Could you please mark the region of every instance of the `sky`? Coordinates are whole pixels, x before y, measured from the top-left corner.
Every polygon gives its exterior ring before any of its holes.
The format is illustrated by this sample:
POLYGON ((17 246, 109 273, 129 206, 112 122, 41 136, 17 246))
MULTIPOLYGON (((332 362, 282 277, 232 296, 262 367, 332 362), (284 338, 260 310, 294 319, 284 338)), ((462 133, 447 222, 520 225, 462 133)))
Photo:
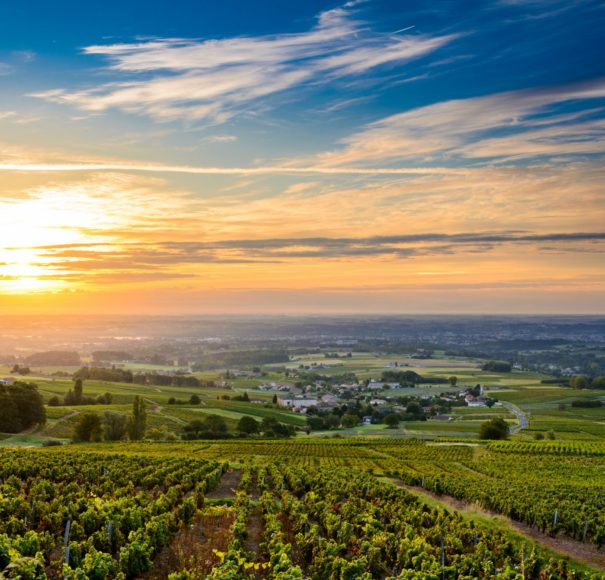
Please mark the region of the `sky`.
POLYGON ((348 2, 255 0, 55 1, 31 0, 0 5, 0 314, 395 313, 605 314, 605 2, 590 0, 529 0, 443 1, 353 0, 348 2))

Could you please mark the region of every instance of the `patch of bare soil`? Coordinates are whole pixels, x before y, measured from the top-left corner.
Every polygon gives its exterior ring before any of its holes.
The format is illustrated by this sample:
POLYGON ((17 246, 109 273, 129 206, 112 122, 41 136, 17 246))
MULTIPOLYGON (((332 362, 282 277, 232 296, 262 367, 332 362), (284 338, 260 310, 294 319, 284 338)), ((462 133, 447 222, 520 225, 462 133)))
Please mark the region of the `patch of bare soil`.
POLYGON ((247 525, 247 536, 244 545, 245 551, 253 553, 256 555, 255 560, 260 562, 262 559, 259 553, 259 548, 262 541, 264 527, 260 508, 257 507, 252 509, 247 525))
POLYGON ((159 580, 167 578, 170 573, 180 571, 186 568, 194 571, 202 577, 210 573, 213 567, 220 563, 220 559, 213 550, 226 552, 231 539, 230 528, 235 518, 235 511, 227 509, 218 510, 214 508, 211 513, 198 516, 190 525, 181 529, 170 544, 161 550, 154 560, 153 569, 143 574, 137 578, 148 580, 159 580))
POLYGON ((230 470, 224 474, 216 488, 206 493, 205 496, 208 499, 224 499, 235 498, 235 490, 238 486, 242 476, 241 470, 230 470))

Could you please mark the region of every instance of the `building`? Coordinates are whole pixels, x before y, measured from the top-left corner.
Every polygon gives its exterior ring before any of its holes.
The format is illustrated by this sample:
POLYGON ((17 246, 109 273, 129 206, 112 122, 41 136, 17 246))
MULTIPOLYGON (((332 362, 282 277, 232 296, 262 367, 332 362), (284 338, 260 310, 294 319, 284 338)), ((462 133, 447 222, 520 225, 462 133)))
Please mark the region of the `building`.
POLYGON ((395 389, 400 388, 400 384, 395 382, 389 382, 370 380, 367 386, 367 389, 372 390, 382 390, 388 388, 395 389))
POLYGON ((473 396, 474 395, 468 395, 465 397, 465 401, 469 407, 485 407, 487 406, 485 402, 482 398, 473 396))
POLYGON ((384 399, 371 399, 369 404, 373 406, 383 405, 387 403, 388 402, 384 399))
POLYGON ((306 412, 307 409, 311 407, 317 406, 318 402, 317 398, 288 397, 287 397, 278 397, 278 405, 287 408, 291 409, 298 412, 306 412))
POLYGON ((282 392, 286 392, 290 390, 291 386, 287 384, 272 383, 269 383, 258 386, 259 391, 269 391, 282 392))
POLYGON ((320 396, 320 400, 321 404, 326 405, 334 405, 338 403, 339 402, 339 398, 335 395, 331 394, 325 394, 320 396))

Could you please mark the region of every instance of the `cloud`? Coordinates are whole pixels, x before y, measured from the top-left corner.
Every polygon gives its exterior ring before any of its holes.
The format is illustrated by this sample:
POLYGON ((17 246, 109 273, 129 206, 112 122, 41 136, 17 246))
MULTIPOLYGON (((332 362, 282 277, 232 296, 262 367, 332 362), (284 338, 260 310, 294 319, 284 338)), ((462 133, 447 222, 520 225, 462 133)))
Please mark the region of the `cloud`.
POLYGON ((184 39, 158 39, 142 42, 87 46, 83 53, 106 58, 114 74, 124 79, 81 90, 57 89, 37 93, 33 95, 54 102, 69 104, 90 112, 100 112, 115 108, 131 113, 148 115, 160 120, 178 119, 201 120, 217 124, 250 109, 261 97, 266 107, 268 97, 287 90, 313 83, 325 83, 341 78, 358 76, 381 67, 399 65, 421 58, 456 40, 457 35, 430 36, 410 33, 406 35, 378 32, 354 18, 354 2, 319 14, 315 26, 307 32, 206 40, 184 39))
POLYGON ((605 153, 605 125, 602 119, 590 119, 593 109, 577 112, 572 118, 582 121, 569 124, 570 116, 561 114, 558 107, 571 102, 588 102, 605 98, 605 77, 583 83, 513 91, 478 97, 446 101, 414 109, 375 121, 360 131, 342 140, 342 148, 321 154, 313 158, 314 163, 326 167, 355 164, 372 165, 388 162, 419 160, 456 160, 472 158, 493 158, 514 156, 521 158, 584 153, 605 153))
POLYGON ((237 239, 208 242, 173 242, 163 241, 151 244, 123 244, 119 247, 105 248, 100 244, 50 246, 39 248, 59 263, 58 268, 89 271, 110 270, 138 271, 151 269, 160 271, 188 264, 230 264, 273 263, 322 259, 345 260, 382 257, 392 259, 398 259, 423 256, 441 256, 454 254, 485 253, 504 245, 527 246, 548 245, 550 251, 563 252, 586 252, 586 244, 597 244, 591 251, 604 252, 605 232, 570 232, 543 234, 520 232, 490 232, 447 234, 430 232, 422 234, 340 238, 328 237, 237 239))
POLYGON ((23 172, 60 172, 58 173, 115 171, 136 172, 163 173, 178 173, 198 175, 283 175, 310 174, 341 175, 347 174, 358 175, 375 175, 456 174, 461 175, 468 172, 464 169, 459 168, 437 167, 375 168, 343 167, 283 165, 267 165, 243 167, 203 166, 177 165, 129 162, 94 162, 54 163, 32 162, 15 163, 11 162, 0 162, 0 171, 23 172))
POLYGON ((214 143, 228 143, 235 142, 239 139, 236 135, 224 134, 217 134, 215 135, 211 135, 203 138, 202 140, 207 142, 214 143))

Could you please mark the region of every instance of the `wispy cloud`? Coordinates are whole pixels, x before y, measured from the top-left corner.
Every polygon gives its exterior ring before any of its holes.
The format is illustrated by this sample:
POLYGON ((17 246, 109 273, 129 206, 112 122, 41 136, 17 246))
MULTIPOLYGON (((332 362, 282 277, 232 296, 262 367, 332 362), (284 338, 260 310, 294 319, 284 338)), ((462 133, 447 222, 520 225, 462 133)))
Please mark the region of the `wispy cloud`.
POLYGON ((198 175, 276 175, 283 174, 287 175, 306 174, 345 175, 378 175, 455 174, 461 175, 467 173, 465 169, 441 167, 376 168, 344 167, 331 167, 319 165, 302 166, 298 165, 267 165, 243 167, 171 165, 162 164, 127 162, 105 162, 51 163, 6 163, 0 162, 0 171, 23 172, 80 172, 115 171, 161 173, 178 173, 198 175))
POLYGON ((343 77, 354 77, 382 67, 405 63, 426 56, 453 41, 458 35, 436 35, 381 33, 355 18, 353 2, 324 12, 318 16, 316 25, 306 32, 254 37, 239 37, 211 40, 173 39, 158 39, 143 42, 87 46, 84 54, 105 57, 119 80, 80 90, 58 89, 40 92, 33 95, 55 102, 70 104, 87 111, 98 112, 114 108, 133 113, 149 115, 160 120, 185 119, 221 123, 249 108, 257 101, 301 85, 330 82, 343 77))
POLYGON ((576 232, 545 234, 521 232, 492 232, 464 233, 449 235, 434 232, 414 235, 377 236, 362 238, 337 238, 333 237, 297 238, 236 239, 213 242, 186 242, 128 243, 115 247, 100 244, 47 246, 36 249, 43 260, 52 260, 56 275, 65 279, 76 277, 83 271, 89 279, 97 279, 109 273, 114 281, 130 282, 141 277, 150 279, 175 279, 193 275, 182 272, 181 267, 208 264, 258 264, 301 263, 306 261, 327 260, 345 261, 371 259, 400 259, 490 253, 502 246, 524 246, 532 248, 539 246, 550 252, 604 252, 605 232, 576 232))
POLYGON ((213 135, 209 135, 201 140, 212 143, 230 143, 235 142, 239 139, 236 135, 226 134, 217 134, 213 135))
POLYGON ((378 120, 342 141, 343 148, 322 154, 314 158, 315 163, 325 167, 336 167, 340 165, 373 165, 390 162, 417 160, 427 161, 478 158, 519 157, 523 158, 584 153, 605 153, 605 126, 602 119, 591 120, 592 108, 570 115, 561 115, 558 106, 572 101, 592 103, 596 99, 605 99, 605 79, 601 78, 585 83, 515 91, 471 98, 446 101, 414 109, 378 120), (582 121, 570 124, 570 119, 582 121))

